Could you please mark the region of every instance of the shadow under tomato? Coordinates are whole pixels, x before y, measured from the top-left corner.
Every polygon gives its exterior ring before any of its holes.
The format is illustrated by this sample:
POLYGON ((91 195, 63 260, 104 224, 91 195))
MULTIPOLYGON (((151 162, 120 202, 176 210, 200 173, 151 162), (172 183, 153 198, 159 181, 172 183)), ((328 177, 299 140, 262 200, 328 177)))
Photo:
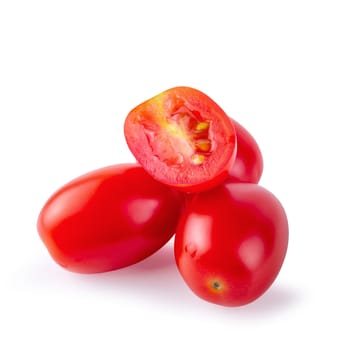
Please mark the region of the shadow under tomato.
POLYGON ((274 313, 278 313, 290 308, 298 304, 302 299, 300 292, 290 287, 283 285, 281 285, 276 282, 262 296, 253 302, 237 309, 240 314, 244 314, 248 317, 250 316, 254 317, 258 315, 269 315, 274 313))
POLYGON ((304 298, 299 291, 281 284, 276 281, 264 295, 248 305, 233 308, 220 306, 206 302, 194 295, 183 281, 176 267, 173 249, 173 239, 162 248, 151 256, 140 262, 125 268, 109 272, 89 275, 71 273, 62 269, 58 271, 56 266, 50 265, 48 270, 35 266, 35 271, 26 271, 26 279, 21 283, 32 284, 41 291, 48 291, 54 288, 59 290, 64 282, 66 288, 82 289, 96 295, 107 295, 112 298, 122 298, 133 299, 137 302, 154 305, 160 305, 168 309, 180 310, 186 314, 193 314, 214 317, 218 319, 229 319, 250 320, 260 318, 264 318, 287 311, 297 306, 304 298))
POLYGON ((273 284, 267 292, 255 301, 247 305, 240 307, 225 307, 205 302, 193 294, 182 279, 176 267, 173 250, 173 242, 171 241, 153 255, 140 262, 126 268, 106 273, 87 276, 82 275, 82 279, 89 279, 97 288, 101 288, 109 290, 114 293, 122 293, 126 292, 129 296, 131 295, 137 299, 141 298, 145 302, 153 303, 155 302, 170 305, 176 308, 189 313, 204 314, 215 312, 215 314, 220 313, 224 317, 255 318, 259 316, 265 317, 289 309, 298 303, 302 298, 300 294, 294 289, 277 283, 273 284))
MULTIPOLYGON (((170 303, 178 306, 183 305, 185 307, 182 295, 187 293, 188 288, 184 283, 177 269, 173 251, 173 242, 171 241, 155 253, 142 261, 125 268, 109 272, 90 275, 78 275, 79 280, 90 285, 100 293, 101 289, 105 292, 115 293, 119 295, 127 293, 128 297, 135 297, 137 300, 141 298, 146 303, 162 302, 168 304, 170 303)), ((188 303, 192 302, 189 298, 188 303)))

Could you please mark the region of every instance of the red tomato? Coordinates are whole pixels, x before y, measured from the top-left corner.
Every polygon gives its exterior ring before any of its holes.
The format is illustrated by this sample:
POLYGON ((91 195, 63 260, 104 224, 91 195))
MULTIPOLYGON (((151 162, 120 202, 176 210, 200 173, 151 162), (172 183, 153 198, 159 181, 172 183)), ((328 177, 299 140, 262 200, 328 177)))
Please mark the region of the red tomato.
POLYGON ((286 254, 288 242, 288 224, 286 215, 282 206, 275 196, 265 189, 256 184, 238 183, 226 183, 210 191, 197 194, 188 205, 180 220, 175 237, 175 257, 178 268, 185 281, 195 294, 210 302, 226 306, 238 306, 246 304, 254 300, 264 293, 273 282, 280 270, 286 254))
POLYGON ((182 199, 179 194, 156 181, 143 170, 140 165, 125 164, 107 167, 88 173, 70 182, 57 191, 47 202, 40 213, 37 226, 40 236, 52 257, 56 262, 71 271, 83 273, 92 273, 108 271, 124 267, 137 262, 147 257, 163 246, 173 235, 182 206, 182 199))
POLYGON ((125 121, 124 130, 127 143, 131 151, 142 166, 157 180, 168 185, 187 192, 197 192, 209 189, 222 182, 227 176, 235 157, 236 151, 236 137, 234 127, 230 120, 225 113, 215 102, 202 92, 188 87, 176 87, 165 91, 134 108, 128 115, 125 121))
POLYGON ((237 139, 237 154, 234 162, 232 166, 229 171, 229 178, 236 182, 241 182, 258 183, 261 177, 263 170, 263 158, 259 147, 257 143, 250 133, 241 125, 236 121, 232 120, 236 131, 237 139))

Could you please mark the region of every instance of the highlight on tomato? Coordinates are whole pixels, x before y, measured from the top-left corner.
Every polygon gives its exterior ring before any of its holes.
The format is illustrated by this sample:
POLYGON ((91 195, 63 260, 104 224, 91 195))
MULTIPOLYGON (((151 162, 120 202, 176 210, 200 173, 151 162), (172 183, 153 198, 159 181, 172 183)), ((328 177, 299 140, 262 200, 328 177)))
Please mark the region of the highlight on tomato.
POLYGON ((137 164, 120 164, 99 169, 88 173, 73 180, 61 188, 50 197, 40 212, 37 224, 38 231, 41 238, 53 259, 61 266, 71 271, 82 273, 92 273, 103 272, 121 268, 135 263, 149 256, 159 249, 170 240, 174 233, 182 207, 182 195, 156 181, 137 164))
POLYGON ((180 220, 175 237, 175 257, 177 266, 184 280, 192 291, 201 298, 210 302, 225 306, 240 306, 251 302, 261 296, 271 285, 276 278, 282 266, 287 251, 288 241, 288 223, 286 214, 280 202, 271 192, 256 184, 227 182, 210 191, 196 194, 188 204, 180 220))
POLYGON ((137 160, 152 177, 167 185, 186 192, 198 192, 210 189, 221 183, 227 177, 236 155, 236 135, 234 125, 224 111, 209 97, 200 91, 189 87, 176 87, 165 91, 135 107, 127 116, 124 126, 125 138, 130 149, 137 160))

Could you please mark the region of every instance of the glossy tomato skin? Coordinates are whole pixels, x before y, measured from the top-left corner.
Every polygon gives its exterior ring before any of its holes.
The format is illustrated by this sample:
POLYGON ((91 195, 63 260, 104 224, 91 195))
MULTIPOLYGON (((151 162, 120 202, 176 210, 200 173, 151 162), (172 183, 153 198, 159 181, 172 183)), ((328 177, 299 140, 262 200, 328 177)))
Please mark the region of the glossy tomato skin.
POLYGON ((259 185, 243 183, 225 183, 211 191, 195 195, 182 216, 178 225, 175 238, 175 257, 178 268, 185 281, 195 294, 210 302, 225 306, 239 306, 252 302, 266 291, 278 275, 286 254, 288 243, 288 221, 282 205, 274 195, 259 185))
POLYGON ((39 234, 52 257, 58 264, 71 271, 82 273, 92 273, 103 272, 121 268, 135 263, 147 257, 163 246, 174 234, 179 215, 182 209, 182 198, 178 193, 157 182, 138 165, 134 164, 121 164, 98 169, 77 178, 65 185, 52 195, 41 210, 37 224, 39 234))
POLYGON ((252 135, 240 124, 236 120, 231 120, 235 128, 237 137, 237 152, 235 160, 229 171, 229 179, 236 182, 255 183, 259 182, 263 172, 263 159, 262 154, 260 148, 258 144, 252 135))
POLYGON ((167 90, 140 104, 129 113, 125 121, 124 130, 126 141, 133 155, 149 174, 162 183, 185 192, 201 192, 214 187, 224 181, 234 161, 236 153, 236 136, 234 127, 230 119, 222 109, 209 97, 200 91, 189 87, 177 87, 167 90))

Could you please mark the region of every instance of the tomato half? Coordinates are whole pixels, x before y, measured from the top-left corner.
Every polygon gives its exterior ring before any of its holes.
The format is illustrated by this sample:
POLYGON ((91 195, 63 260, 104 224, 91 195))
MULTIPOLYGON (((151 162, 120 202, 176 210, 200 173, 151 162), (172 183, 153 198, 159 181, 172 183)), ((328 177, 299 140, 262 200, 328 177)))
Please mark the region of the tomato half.
POLYGON ((243 183, 226 183, 210 191, 196 194, 185 210, 178 225, 175 237, 175 257, 178 268, 185 281, 195 294, 210 302, 226 306, 239 306, 251 302, 263 294, 274 281, 280 270, 286 254, 288 242, 288 224, 285 212, 281 204, 273 194, 259 185, 243 183))
POLYGON ((263 171, 263 159, 261 151, 256 141, 250 133, 240 124, 236 121, 232 120, 232 122, 235 128, 237 137, 237 152, 235 160, 229 171, 229 178, 234 181, 239 182, 258 183, 262 175, 263 171))
POLYGON ((37 226, 39 234, 52 257, 57 263, 69 270, 82 273, 92 273, 108 271, 124 267, 142 260, 160 248, 173 236, 180 212, 182 208, 182 195, 159 183, 143 170, 141 166, 132 164, 124 164, 107 167, 90 172, 70 182, 54 193, 44 206, 39 215, 37 226))
POLYGON ((128 115, 125 121, 124 130, 127 143, 134 156, 150 175, 159 181, 165 184, 187 192, 198 192, 214 187, 226 178, 235 158, 236 150, 236 137, 234 127, 227 115, 213 100, 203 93, 195 89, 187 87, 176 87, 165 91, 135 107, 128 115))

